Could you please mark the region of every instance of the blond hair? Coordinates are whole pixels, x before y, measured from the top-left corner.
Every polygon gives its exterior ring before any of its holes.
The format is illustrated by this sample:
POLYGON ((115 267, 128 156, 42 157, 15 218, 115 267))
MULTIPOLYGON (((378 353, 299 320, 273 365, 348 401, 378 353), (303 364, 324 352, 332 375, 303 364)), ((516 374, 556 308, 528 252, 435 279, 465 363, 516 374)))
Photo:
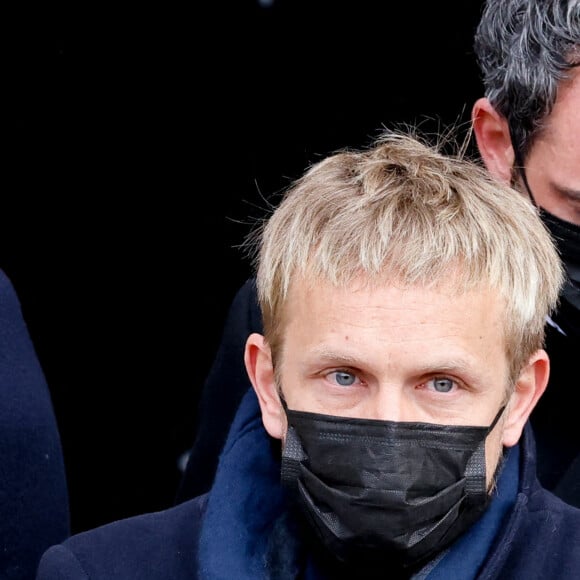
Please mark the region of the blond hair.
POLYGON ((533 352, 543 346, 545 318, 556 308, 564 273, 555 246, 536 209, 526 198, 507 185, 495 181, 481 165, 458 154, 444 154, 439 144, 434 145, 410 133, 384 131, 369 147, 358 150, 341 150, 311 166, 304 175, 293 183, 272 213, 245 241, 255 261, 259 304, 262 311, 265 335, 274 352, 281 347, 285 299, 296 275, 315 282, 322 280, 344 287, 362 274, 369 284, 390 283, 444 288, 457 293, 480 287, 495 289, 505 303, 505 336, 512 375, 516 373, 533 352))

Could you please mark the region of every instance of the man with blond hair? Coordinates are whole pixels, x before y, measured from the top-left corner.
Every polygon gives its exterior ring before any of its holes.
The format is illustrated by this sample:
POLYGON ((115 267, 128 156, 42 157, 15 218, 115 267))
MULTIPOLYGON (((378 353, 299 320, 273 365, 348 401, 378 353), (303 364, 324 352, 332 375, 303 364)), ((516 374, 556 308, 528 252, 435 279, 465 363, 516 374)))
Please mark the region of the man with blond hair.
POLYGON ((77 535, 44 553, 37 579, 200 579, 477 578, 576 579, 580 568, 580 511, 543 489, 536 478, 534 440, 527 420, 548 384, 550 365, 544 346, 545 319, 555 311, 564 276, 556 249, 534 206, 475 163, 443 152, 412 134, 385 132, 365 149, 336 152, 309 168, 288 190, 279 205, 247 241, 256 265, 257 294, 263 319, 263 333, 252 333, 246 341, 244 362, 252 385, 239 406, 210 492, 168 510, 126 519, 77 535))
MULTIPOLYGON (((566 281, 562 288, 558 309, 547 319, 545 347, 552 363, 547 392, 531 416, 538 452, 538 475, 542 484, 570 504, 580 507, 580 440, 576 423, 576 392, 570 380, 576 373, 575 363, 580 344, 580 0, 485 0, 475 36, 474 53, 481 72, 484 94, 472 106, 473 130, 483 162, 493 176, 512 185, 540 209, 541 218, 553 234, 566 272, 566 281)), ((178 502, 207 491, 211 485, 220 450, 223 446, 229 424, 249 383, 242 365, 238 361, 249 333, 261 331, 261 315, 256 298, 255 280, 249 279, 238 291, 230 307, 221 342, 201 394, 196 419, 196 436, 178 494, 178 502)))

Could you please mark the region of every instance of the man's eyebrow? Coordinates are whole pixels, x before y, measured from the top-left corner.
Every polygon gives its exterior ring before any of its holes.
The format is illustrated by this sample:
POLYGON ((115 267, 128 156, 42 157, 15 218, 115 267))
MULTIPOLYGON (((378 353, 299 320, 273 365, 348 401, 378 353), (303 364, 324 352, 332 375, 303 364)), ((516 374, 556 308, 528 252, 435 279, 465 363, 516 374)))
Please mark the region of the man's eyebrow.
MULTIPOLYGON (((433 374, 450 372, 470 375, 472 372, 472 368, 468 360, 455 357, 451 359, 437 360, 425 363, 419 360, 414 371, 420 374, 433 374)), ((336 364, 340 364, 357 368, 364 366, 365 361, 359 357, 343 352, 325 348, 315 348, 310 352, 319 359, 336 364)))
POLYGON ((361 366, 364 362, 358 357, 348 353, 325 348, 315 348, 310 352, 315 356, 326 361, 356 367, 361 366))

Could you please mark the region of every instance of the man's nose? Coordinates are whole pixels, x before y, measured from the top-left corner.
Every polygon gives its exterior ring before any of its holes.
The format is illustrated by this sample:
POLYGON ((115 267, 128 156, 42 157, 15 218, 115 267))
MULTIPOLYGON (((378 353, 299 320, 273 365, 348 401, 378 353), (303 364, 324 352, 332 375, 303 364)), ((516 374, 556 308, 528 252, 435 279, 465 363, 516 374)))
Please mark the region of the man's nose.
POLYGON ((366 411, 366 418, 399 422, 404 421, 413 421, 417 420, 417 411, 414 407, 413 403, 406 398, 400 385, 386 384, 380 386, 375 393, 370 399, 366 411))

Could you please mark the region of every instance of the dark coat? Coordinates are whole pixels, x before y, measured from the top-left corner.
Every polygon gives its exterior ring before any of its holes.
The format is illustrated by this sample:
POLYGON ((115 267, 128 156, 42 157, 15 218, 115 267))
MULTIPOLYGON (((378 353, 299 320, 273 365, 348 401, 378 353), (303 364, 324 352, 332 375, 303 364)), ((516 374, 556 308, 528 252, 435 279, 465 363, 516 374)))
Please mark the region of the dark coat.
POLYGON ((67 484, 60 437, 48 387, 27 328, 18 298, 13 285, 4 273, 0 270, 0 580, 33 580, 41 554, 51 545, 63 541, 69 534, 69 508, 67 484))
MULTIPOLYGON (((318 572, 304 576, 297 575, 311 568, 297 557, 299 542, 287 528, 277 526, 290 511, 280 481, 279 449, 273 446, 262 425, 258 404, 253 391, 249 391, 241 403, 220 461, 214 485, 209 493, 162 512, 128 518, 79 534, 47 551, 40 564, 37 580, 193 580, 238 580, 310 578, 323 578, 318 572)), ((541 488, 535 474, 535 449, 531 430, 526 428, 522 442, 511 451, 499 479, 497 493, 485 514, 443 554, 427 578, 559 580, 578 580, 580 569, 580 511, 541 488)))
POLYGON ((570 504, 580 507, 580 431, 578 425, 576 380, 572 379, 578 373, 573 367, 580 352, 580 312, 567 302, 563 302, 554 320, 558 326, 547 325, 546 348, 550 358, 550 376, 549 383, 533 412, 531 418, 537 444, 538 464, 538 477, 543 485, 570 504))

